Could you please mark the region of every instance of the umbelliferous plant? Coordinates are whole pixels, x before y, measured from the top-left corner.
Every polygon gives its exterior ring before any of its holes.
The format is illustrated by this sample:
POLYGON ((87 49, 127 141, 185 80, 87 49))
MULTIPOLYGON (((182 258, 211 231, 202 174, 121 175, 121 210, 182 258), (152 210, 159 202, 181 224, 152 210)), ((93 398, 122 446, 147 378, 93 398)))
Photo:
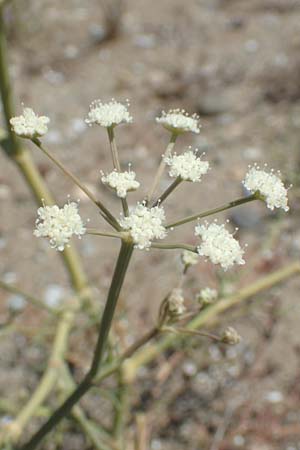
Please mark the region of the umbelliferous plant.
MULTIPOLYGON (((183 336, 203 336, 223 344, 232 345, 239 342, 240 336, 231 326, 216 335, 201 329, 214 317, 240 301, 274 284, 299 271, 299 263, 295 264, 269 276, 233 297, 222 300, 217 291, 209 287, 202 288, 195 300, 195 307, 190 311, 185 300, 185 276, 191 266, 196 265, 201 257, 225 271, 229 270, 235 265, 244 265, 247 258, 245 250, 236 238, 228 223, 221 224, 208 218, 220 212, 254 201, 264 202, 269 209, 280 208, 288 212, 287 189, 281 179, 280 173, 257 166, 250 167, 242 182, 248 194, 243 197, 207 211, 197 211, 192 215, 169 221, 165 200, 184 183, 205 183, 205 177, 213 169, 205 155, 192 148, 174 151, 176 140, 184 133, 200 133, 199 116, 189 114, 179 109, 164 112, 156 119, 157 125, 163 126, 169 134, 169 141, 147 194, 135 204, 130 203, 130 192, 139 190, 142 180, 129 166, 125 171, 117 148, 115 132, 119 125, 133 123, 128 102, 121 103, 113 99, 107 103, 97 100, 92 103, 86 118, 86 124, 106 130, 113 167, 104 169, 99 175, 99 181, 120 199, 121 215, 115 218, 109 206, 105 204, 44 146, 43 138, 48 131, 49 117, 37 115, 31 108, 26 107, 18 117, 13 114, 7 68, 5 62, 5 40, 2 26, 0 38, 0 84, 7 137, 2 144, 10 157, 16 162, 32 189, 39 204, 33 237, 47 239, 51 247, 63 257, 71 277, 75 295, 59 312, 47 307, 51 313, 58 313, 59 321, 48 366, 42 379, 32 397, 18 415, 3 425, 0 431, 0 443, 7 449, 33 450, 39 446, 50 432, 71 412, 96 449, 123 449, 125 445, 124 426, 123 393, 134 378, 138 367, 150 361, 183 336), (133 252, 137 251, 148 252, 157 249, 178 251, 181 255, 181 281, 162 299, 155 324, 121 354, 111 356, 109 340, 116 307, 133 252), (88 234, 120 240, 120 248, 99 326, 97 340, 90 367, 80 384, 76 383, 67 367, 65 356, 70 330, 76 314, 82 307, 84 299, 91 294, 78 257, 70 242, 75 237, 82 239, 88 234), (18 138, 25 139, 52 161, 59 170, 73 181, 93 203, 100 213, 101 219, 110 226, 110 231, 104 231, 96 224, 92 227, 87 220, 80 215, 78 202, 67 198, 65 205, 57 205, 50 195, 27 150, 18 138), (88 419, 78 401, 94 386, 116 373, 120 382, 113 426, 110 431, 104 430, 88 419), (45 399, 60 377, 64 387, 65 399, 25 444, 20 444, 25 426, 45 399), (194 224, 193 235, 197 242, 196 246, 176 241, 176 228, 189 222, 194 224), (161 180, 166 171, 170 179, 169 186, 160 194, 161 180)), ((40 307, 45 307, 38 299, 22 293, 28 300, 40 307)), ((0 287, 18 293, 17 288, 1 281, 0 287)))
MULTIPOLYGON (((101 181, 119 197, 122 208, 121 218, 116 218, 109 209, 84 186, 81 181, 66 168, 42 143, 42 138, 48 132, 49 119, 44 116, 38 116, 31 108, 24 108, 22 115, 9 119, 13 132, 20 137, 28 139, 41 151, 67 176, 82 190, 99 209, 102 217, 112 228, 112 232, 106 232, 96 227, 90 228, 80 216, 77 202, 69 201, 63 206, 45 204, 39 207, 34 236, 48 238, 51 247, 62 252, 74 235, 82 238, 86 234, 111 237, 121 240, 121 246, 101 322, 98 339, 91 367, 82 381, 73 392, 23 448, 34 449, 44 437, 72 408, 93 385, 105 358, 106 345, 116 306, 133 251, 137 250, 166 249, 185 250, 182 259, 185 267, 198 261, 189 254, 205 258, 226 271, 236 264, 241 265, 245 264, 244 255, 245 251, 228 228, 228 224, 219 224, 215 221, 204 221, 200 220, 223 210, 256 200, 264 201, 270 209, 279 208, 288 210, 287 190, 278 174, 261 169, 257 166, 250 168, 243 182, 250 194, 213 210, 196 212, 191 216, 182 218, 171 223, 167 221, 167 214, 163 204, 165 200, 182 183, 200 183, 210 169, 209 162, 195 150, 190 149, 180 154, 174 153, 174 146, 177 139, 183 133, 200 133, 199 117, 195 115, 190 116, 183 110, 169 110, 156 119, 157 123, 163 125, 170 134, 170 142, 163 156, 148 195, 135 205, 130 205, 128 199, 130 191, 138 189, 140 185, 133 170, 123 171, 121 165, 115 137, 115 128, 121 124, 133 122, 128 105, 112 100, 107 103, 97 100, 91 104, 86 120, 89 125, 95 125, 106 129, 111 151, 113 170, 102 176, 101 181), (170 243, 167 239, 172 236, 180 225, 193 221, 197 222, 193 232, 199 239, 198 245, 194 246, 183 243, 170 243), (173 180, 162 194, 156 195, 165 167, 173 180)), ((184 327, 175 327, 185 319, 184 293, 182 288, 174 288, 162 303, 156 327, 157 333, 164 331, 185 333, 184 327)), ((216 340, 230 344, 238 343, 239 337, 233 328, 228 328, 221 337, 213 336, 216 340)))

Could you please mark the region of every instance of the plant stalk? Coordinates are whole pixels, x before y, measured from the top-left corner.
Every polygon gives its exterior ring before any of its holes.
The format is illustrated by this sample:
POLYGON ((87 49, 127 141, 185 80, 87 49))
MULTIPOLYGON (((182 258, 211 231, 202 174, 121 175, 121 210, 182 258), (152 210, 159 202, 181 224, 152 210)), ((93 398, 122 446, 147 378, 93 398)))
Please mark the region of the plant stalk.
POLYGON ((256 193, 247 197, 243 197, 236 200, 232 201, 225 205, 203 212, 193 215, 166 225, 165 228, 173 228, 189 222, 209 216, 226 210, 255 200, 259 199, 256 193))
POLYGON ((100 200, 96 199, 92 192, 85 186, 81 182, 77 177, 73 174, 55 157, 44 147, 39 139, 36 138, 31 140, 54 164, 67 176, 84 192, 97 207, 101 210, 103 218, 114 228, 120 232, 121 228, 117 220, 103 204, 100 200))
MULTIPOLYGON (((146 202, 147 204, 151 203, 152 200, 159 183, 164 171, 166 164, 164 160, 164 158, 162 158, 153 182, 148 194, 146 198, 146 202)), ((171 136, 170 141, 168 145, 164 154, 164 157, 169 157, 174 147, 178 134, 176 133, 172 133, 171 136)))
MULTIPOLYGON (((120 173, 122 171, 121 168, 121 164, 120 166, 118 151, 115 138, 114 131, 114 127, 112 126, 107 128, 111 152, 113 163, 113 165, 115 170, 120 173)), ((123 211, 125 216, 129 216, 129 210, 126 198, 121 198, 121 200, 123 211)))
POLYGON ((169 186, 158 199, 154 202, 153 207, 160 205, 161 205, 164 200, 177 188, 179 184, 183 181, 181 177, 177 177, 169 186))
POLYGON ((65 401, 52 415, 47 421, 32 437, 29 441, 19 448, 19 450, 34 450, 51 430, 70 412, 73 407, 88 390, 92 387, 94 379, 97 374, 103 358, 109 332, 117 303, 133 250, 133 246, 132 242, 123 241, 121 247, 108 295, 100 325, 99 330, 98 338, 91 366, 88 372, 82 381, 75 390, 65 401))

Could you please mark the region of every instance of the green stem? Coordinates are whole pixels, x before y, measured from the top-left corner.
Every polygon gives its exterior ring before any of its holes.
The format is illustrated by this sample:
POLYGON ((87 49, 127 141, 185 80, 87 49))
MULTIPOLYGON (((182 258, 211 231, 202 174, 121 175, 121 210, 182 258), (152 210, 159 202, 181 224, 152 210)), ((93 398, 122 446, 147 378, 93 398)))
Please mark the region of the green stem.
POLYGON ((4 119, 7 130, 9 137, 9 144, 8 153, 9 155, 18 153, 20 150, 20 142, 15 134, 11 131, 10 119, 14 114, 14 110, 12 98, 12 91, 10 82, 10 78, 8 70, 7 61, 8 61, 7 54, 7 46, 5 32, 5 28, 3 14, 4 4, 0 4, 0 87, 2 103, 3 107, 4 119))
POLYGON ((162 204, 162 203, 177 187, 182 181, 182 179, 181 177, 177 177, 169 186, 158 199, 154 202, 153 207, 157 206, 162 204))
POLYGON ((99 330, 98 338, 91 366, 88 372, 82 381, 75 390, 57 410, 53 414, 48 420, 33 436, 27 443, 20 447, 20 450, 32 450, 36 448, 44 438, 70 411, 73 407, 80 399, 93 385, 93 381, 97 374, 103 358, 109 332, 117 303, 133 250, 133 246, 132 242, 123 241, 111 284, 103 314, 99 330))
POLYGON ((166 164, 164 160, 164 157, 169 157, 174 147, 178 134, 176 133, 172 133, 169 144, 168 145, 164 154, 164 156, 161 161, 156 174, 154 180, 147 196, 146 201, 147 204, 151 203, 152 200, 159 183, 164 171, 166 164))
MULTIPOLYGON (((80 425, 86 435, 97 450, 111 450, 111 446, 109 446, 109 442, 111 439, 111 435, 98 423, 93 422, 86 417, 85 413, 78 403, 74 407, 72 411, 72 415, 80 425)), ((68 394, 76 388, 76 384, 73 379, 67 366, 64 364, 60 373, 61 376, 59 381, 64 392, 68 394)))
POLYGON ((186 244, 178 243, 170 244, 172 243, 166 243, 162 244, 158 243, 152 243, 150 248, 159 249, 173 250, 180 249, 187 250, 192 252, 197 253, 197 248, 194 246, 186 244))
POLYGON ((218 336, 208 332, 195 330, 186 328, 182 328, 178 327, 174 328, 174 327, 165 326, 161 328, 162 333, 163 332, 170 332, 176 334, 185 334, 189 335, 196 336, 206 337, 218 342, 220 342, 223 340, 218 336))
MULTIPOLYGON (((114 127, 112 126, 107 128, 111 151, 112 156, 113 164, 115 170, 120 173, 121 171, 121 166, 119 160, 118 151, 115 139, 114 132, 114 127)), ((125 217, 129 215, 129 210, 126 198, 121 198, 122 206, 125 217)))
MULTIPOLYGON (((3 4, 0 10, 0 92, 6 127, 6 134, 7 138, 3 142, 2 146, 12 160, 16 163, 30 188, 38 204, 41 204, 42 197, 48 204, 53 204, 54 201, 42 177, 33 161, 29 152, 20 146, 20 142, 12 131, 10 124, 10 118, 14 116, 14 112, 11 87, 8 69, 9 68, 7 55, 5 30, 3 18, 3 4)), ((78 293, 87 286, 87 280, 77 253, 74 247, 68 247, 61 254, 70 276, 72 284, 78 293)))
POLYGON ((118 233, 114 233, 103 231, 97 229, 91 228, 87 228, 86 233, 92 235, 97 235, 105 237, 109 237, 122 239, 123 238, 122 234, 118 233))
POLYGON ((118 382, 117 401, 115 409, 115 413, 112 432, 116 442, 122 448, 123 437, 124 429, 124 424, 125 424, 128 406, 128 393, 129 387, 126 382, 123 378, 122 367, 118 372, 118 382))
MULTIPOLYGON (((208 326, 219 316, 227 310, 235 306, 259 293, 264 291, 278 284, 295 275, 300 273, 300 263, 297 261, 290 264, 252 283, 231 296, 220 300, 211 306, 202 311, 185 326, 190 330, 195 330, 204 326, 208 326)), ((182 339, 182 337, 171 333, 170 335, 147 347, 135 353, 132 358, 128 360, 125 368, 127 373, 125 376, 128 382, 132 382, 135 378, 138 368, 152 361, 158 356, 162 354, 165 350, 174 346, 178 340, 182 339)))
POLYGON ((118 222, 115 218, 110 212, 103 204, 100 200, 96 199, 92 192, 85 186, 81 182, 77 177, 73 174, 55 157, 47 150, 43 146, 39 139, 36 138, 31 140, 56 166, 78 186, 103 213, 102 215, 105 220, 114 228, 119 231, 121 228, 118 222))
POLYGON ((234 201, 232 201, 227 204, 210 210, 193 215, 172 223, 166 225, 165 228, 172 228, 189 222, 215 214, 226 210, 255 200, 259 199, 256 193, 247 197, 243 197, 234 201))

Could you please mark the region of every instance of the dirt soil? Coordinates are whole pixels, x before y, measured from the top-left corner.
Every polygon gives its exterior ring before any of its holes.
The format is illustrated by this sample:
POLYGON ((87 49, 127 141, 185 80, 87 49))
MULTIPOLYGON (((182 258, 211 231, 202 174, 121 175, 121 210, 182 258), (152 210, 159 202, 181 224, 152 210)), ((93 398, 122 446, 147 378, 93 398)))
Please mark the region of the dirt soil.
MULTIPOLYGON (((204 286, 226 289, 228 294, 299 257, 300 245, 299 217, 300 77, 300 0, 292 0, 127 0, 117 35, 104 41, 105 23, 101 2, 94 0, 24 0, 14 13, 9 12, 7 19, 10 26, 10 61, 18 112, 22 103, 51 118, 51 128, 44 141, 51 150, 118 214, 119 203, 100 183, 100 170, 111 170, 110 154, 104 129, 86 127, 84 121, 90 102, 96 98, 130 100, 134 124, 116 129, 122 164, 132 163, 142 185, 140 192, 129 194, 132 203, 146 194, 169 136, 154 120, 161 110, 176 107, 201 114, 202 130, 199 135, 181 137, 177 145, 178 152, 191 145, 205 152, 213 168, 202 183, 182 186, 165 203, 169 220, 220 205, 243 194, 241 182, 249 164, 256 162, 280 169, 287 184, 294 183, 290 193, 290 213, 271 214, 262 204, 244 206, 218 219, 229 218, 239 229, 238 236, 243 245, 248 242, 245 267, 222 274, 203 259, 190 273, 186 292, 190 299, 204 286)), ((189 340, 180 350, 163 355, 148 370, 141 370, 138 383, 134 386, 132 413, 145 413, 149 431, 149 450, 174 450, 296 450, 300 449, 300 400, 299 281, 295 278, 253 299, 244 307, 224 316, 214 330, 217 334, 226 325, 235 326, 244 339, 236 348, 222 348, 202 339, 189 340)), ((71 291, 68 279, 56 252, 45 242, 31 236, 37 212, 31 194, 14 166, 4 155, 0 155, 0 196, 1 212, 0 235, 0 276, 43 299, 71 291)), ((15 331, 2 335, 0 342, 0 413, 4 422, 21 408, 39 380, 47 359, 53 333, 53 325, 45 314, 28 305, 15 320, 15 331)), ((135 253, 120 301, 118 325, 129 343, 154 322, 161 299, 178 282, 179 270, 179 253, 154 251, 135 253)), ((90 236, 77 243, 97 297, 104 303, 118 249, 117 241, 90 236)), ((92 204, 40 154, 34 148, 34 158, 61 205, 70 197, 80 200, 81 217, 89 218, 91 226, 105 227, 92 204)), ((94 339, 93 331, 81 330, 79 320, 72 338, 69 358, 79 379, 88 366, 94 339)), ((79 430, 71 422, 64 425, 63 441, 48 440, 44 449, 85 450, 90 448, 79 430)), ((97 396, 90 394, 82 403, 95 419, 105 414, 97 396)), ((169 237, 175 241, 195 243, 192 225, 185 225, 169 237)), ((5 321, 11 294, 0 291, 0 321, 5 321)), ((134 431, 134 421, 128 424, 130 436, 134 431)), ((33 421, 28 428, 28 434, 38 425, 33 421)), ((170 183, 166 174, 161 189, 170 183)))

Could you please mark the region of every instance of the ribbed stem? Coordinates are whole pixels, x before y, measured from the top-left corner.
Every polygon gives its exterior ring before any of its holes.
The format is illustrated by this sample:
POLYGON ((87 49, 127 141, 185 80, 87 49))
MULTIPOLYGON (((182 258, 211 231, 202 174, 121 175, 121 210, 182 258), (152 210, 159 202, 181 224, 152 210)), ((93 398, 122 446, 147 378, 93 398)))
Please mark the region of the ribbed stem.
POLYGON ((72 408, 91 387, 96 376, 102 361, 107 341, 108 336, 117 303, 133 250, 133 244, 130 242, 123 241, 115 269, 109 292, 100 325, 97 343, 90 369, 83 380, 75 390, 57 410, 52 415, 48 420, 33 436, 24 446, 20 447, 20 450, 32 450, 36 448, 50 431, 69 413, 72 408))

